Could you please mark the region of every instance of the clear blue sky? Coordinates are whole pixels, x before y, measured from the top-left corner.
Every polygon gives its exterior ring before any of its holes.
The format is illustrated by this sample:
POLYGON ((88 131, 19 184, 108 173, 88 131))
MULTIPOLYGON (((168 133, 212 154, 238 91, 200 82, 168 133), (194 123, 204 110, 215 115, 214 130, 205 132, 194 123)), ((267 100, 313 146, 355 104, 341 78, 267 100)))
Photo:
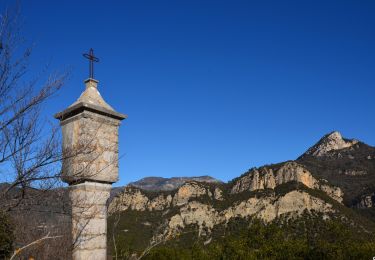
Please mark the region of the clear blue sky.
POLYGON ((72 74, 64 89, 46 108, 46 115, 52 119, 53 114, 65 108, 77 99, 84 87, 83 81, 87 76, 87 62, 81 57, 91 46, 102 61, 96 66, 96 77, 100 82, 100 91, 105 100, 118 111, 130 115, 120 128, 120 182, 115 185, 122 185, 146 176, 185 176, 208 175, 227 181, 241 174, 249 168, 296 158, 323 135, 333 130, 340 130, 346 137, 359 139, 375 146, 375 1, 233 1, 70 1, 34 1, 23 1, 24 35, 35 44, 32 62, 36 72, 50 61, 52 69, 71 67, 72 74))

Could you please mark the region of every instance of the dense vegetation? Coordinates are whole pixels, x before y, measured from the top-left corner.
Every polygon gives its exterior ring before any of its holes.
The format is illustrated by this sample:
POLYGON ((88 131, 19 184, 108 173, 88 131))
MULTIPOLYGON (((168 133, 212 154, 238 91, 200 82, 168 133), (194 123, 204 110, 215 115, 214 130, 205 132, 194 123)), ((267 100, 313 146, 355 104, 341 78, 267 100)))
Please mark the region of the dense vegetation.
MULTIPOLYGON (((165 260, 178 259, 371 259, 375 254, 375 241, 374 236, 369 233, 359 232, 345 223, 337 220, 328 220, 324 221, 320 218, 306 215, 302 218, 284 222, 275 222, 267 225, 257 220, 251 221, 250 225, 244 221, 238 220, 232 222, 226 229, 226 233, 216 240, 205 246, 203 242, 196 238, 196 242, 189 245, 179 237, 175 242, 170 242, 162 246, 152 249, 145 259, 165 260)), ((215 230, 216 233, 221 231, 215 230)))
POLYGON ((13 227, 10 221, 8 216, 4 213, 0 211, 0 259, 5 259, 11 253, 13 245, 14 238, 13 231, 13 227))

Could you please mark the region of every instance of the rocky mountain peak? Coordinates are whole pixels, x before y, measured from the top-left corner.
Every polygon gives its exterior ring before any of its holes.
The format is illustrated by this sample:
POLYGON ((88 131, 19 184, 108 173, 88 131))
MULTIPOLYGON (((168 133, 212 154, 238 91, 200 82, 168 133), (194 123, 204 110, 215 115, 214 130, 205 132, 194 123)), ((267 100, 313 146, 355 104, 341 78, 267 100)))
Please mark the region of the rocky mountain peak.
POLYGON ((343 138, 340 132, 336 131, 335 131, 326 135, 318 141, 315 145, 308 149, 308 151, 304 154, 307 155, 311 155, 317 157, 321 157, 325 155, 329 152, 335 150, 340 150, 346 148, 348 148, 354 145, 359 142, 356 140, 347 140, 343 138))

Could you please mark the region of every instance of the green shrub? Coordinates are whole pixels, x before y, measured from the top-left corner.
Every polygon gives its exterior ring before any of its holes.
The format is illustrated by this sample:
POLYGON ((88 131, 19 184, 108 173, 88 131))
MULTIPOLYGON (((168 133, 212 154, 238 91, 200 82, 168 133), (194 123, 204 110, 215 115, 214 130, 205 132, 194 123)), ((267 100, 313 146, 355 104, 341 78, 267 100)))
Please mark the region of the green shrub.
POLYGON ((10 220, 8 216, 4 213, 0 211, 0 259, 5 259, 12 252, 13 246, 14 237, 13 232, 13 228, 10 220))

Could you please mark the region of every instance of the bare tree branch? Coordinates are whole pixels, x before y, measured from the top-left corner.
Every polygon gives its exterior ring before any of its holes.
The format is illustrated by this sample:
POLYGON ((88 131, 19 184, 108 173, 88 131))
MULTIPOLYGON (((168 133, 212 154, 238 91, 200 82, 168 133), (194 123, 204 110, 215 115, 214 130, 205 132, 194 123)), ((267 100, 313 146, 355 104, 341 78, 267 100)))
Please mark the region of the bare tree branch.
POLYGON ((54 239, 62 237, 63 236, 50 236, 49 232, 48 234, 43 237, 28 244, 22 247, 15 250, 13 254, 9 260, 11 260, 15 258, 18 255, 24 250, 27 248, 37 244, 39 244, 43 241, 49 239, 54 239))

